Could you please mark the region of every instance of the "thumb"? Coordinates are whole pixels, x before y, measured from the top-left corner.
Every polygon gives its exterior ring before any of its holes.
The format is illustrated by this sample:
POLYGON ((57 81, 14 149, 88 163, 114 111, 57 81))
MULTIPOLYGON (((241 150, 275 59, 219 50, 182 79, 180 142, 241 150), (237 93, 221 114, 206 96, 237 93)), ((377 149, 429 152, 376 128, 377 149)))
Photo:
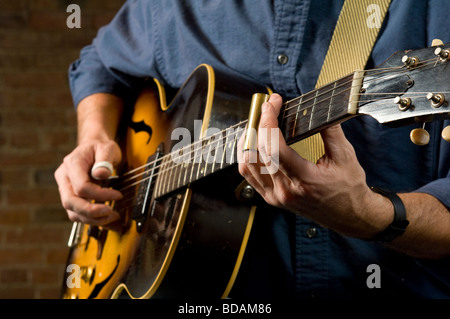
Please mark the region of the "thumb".
POLYGON ((103 180, 107 179, 114 174, 114 169, 120 162, 122 157, 120 148, 116 142, 112 141, 95 145, 95 161, 93 167, 92 165, 91 174, 92 178, 99 180, 103 180))

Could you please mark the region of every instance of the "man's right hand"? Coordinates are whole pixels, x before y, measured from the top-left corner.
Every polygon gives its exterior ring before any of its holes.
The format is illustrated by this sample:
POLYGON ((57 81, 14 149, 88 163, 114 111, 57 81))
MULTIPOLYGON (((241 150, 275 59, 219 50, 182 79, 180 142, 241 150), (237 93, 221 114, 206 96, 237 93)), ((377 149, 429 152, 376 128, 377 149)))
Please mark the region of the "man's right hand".
POLYGON ((81 100, 77 107, 78 131, 78 146, 68 155, 64 159, 62 163, 56 171, 55 176, 59 189, 61 200, 70 220, 96 226, 103 226, 111 223, 119 219, 119 214, 103 202, 121 199, 122 195, 119 191, 100 187, 101 181, 109 178, 112 172, 104 167, 100 167, 91 172, 96 163, 109 162, 114 168, 120 163, 122 155, 120 148, 114 140, 121 117, 123 108, 123 102, 121 98, 107 93, 96 93, 81 100))
POLYGON ((119 219, 119 214, 111 209, 111 207, 105 204, 106 201, 118 200, 123 197, 119 191, 107 188, 103 188, 99 185, 99 181, 107 179, 111 176, 111 172, 102 166, 92 171, 91 177, 91 170, 95 163, 103 161, 110 162, 114 167, 121 161, 121 152, 119 146, 113 141, 101 142, 97 141, 81 144, 65 157, 63 162, 55 172, 55 178, 58 184, 62 205, 66 210, 70 220, 98 226, 107 225, 119 219))

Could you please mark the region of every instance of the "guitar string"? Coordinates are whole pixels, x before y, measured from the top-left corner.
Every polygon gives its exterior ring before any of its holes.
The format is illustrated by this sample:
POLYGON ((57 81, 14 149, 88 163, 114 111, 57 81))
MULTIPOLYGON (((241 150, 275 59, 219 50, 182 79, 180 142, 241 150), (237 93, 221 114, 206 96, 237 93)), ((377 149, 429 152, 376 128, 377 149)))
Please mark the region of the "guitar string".
MULTIPOLYGON (((176 167, 185 163, 181 163, 166 169, 163 168, 158 171, 150 176, 146 177, 131 184, 127 185, 122 189, 120 191, 122 192, 124 199, 121 200, 121 205, 125 205, 124 204, 134 200, 135 199, 125 195, 136 192, 136 188, 131 187, 137 186, 146 181, 152 179, 148 189, 153 189, 153 188, 157 181, 156 177, 160 174, 164 173, 168 171, 172 171, 176 167), (128 197, 128 200, 123 200, 128 197)), ((237 141, 237 132, 232 135, 234 135, 233 140, 234 140, 233 145, 235 145, 237 141)), ((140 175, 144 175, 153 169, 141 172, 140 175)), ((186 185, 184 184, 176 186, 178 187, 171 189, 171 191, 186 185)), ((223 137, 226 141, 230 135, 227 137, 223 137)), ((167 163, 163 163, 159 166, 163 166, 167 163)), ((161 196, 167 193, 163 191, 161 196)), ((199 154, 200 158, 203 154, 199 154)), ((234 160, 231 164, 236 162, 234 160)), ((179 184, 179 179, 178 182, 179 184)))
MULTIPOLYGON (((317 89, 307 93, 284 103, 285 105, 292 103, 293 101, 300 100, 300 103, 293 105, 290 107, 283 110, 285 112, 297 107, 302 104, 309 102, 315 99, 316 97, 333 91, 337 88, 339 88, 354 81, 353 77, 350 78, 352 79, 337 86, 332 88, 317 95, 313 94, 331 85, 328 84, 317 89), (308 100, 303 100, 303 97, 309 95, 315 95, 308 100)), ((406 73, 412 70, 416 70, 423 67, 430 66, 436 59, 431 59, 422 62, 422 64, 412 69, 405 68, 404 66, 399 67, 385 68, 381 70, 385 70, 381 72, 377 71, 380 69, 363 70, 364 75, 362 77, 363 79, 368 76, 373 76, 384 73, 389 72, 393 70, 400 70, 400 73, 406 73), (371 72, 374 74, 367 74, 371 72)), ((392 73, 388 73, 385 77, 373 78, 363 82, 367 84, 384 79, 386 77, 390 77, 392 73)), ((353 75, 348 75, 330 84, 338 83, 341 80, 353 75)), ((304 108, 299 110, 304 112, 305 108, 304 108)), ((306 108, 314 107, 312 105, 306 108)), ((348 91, 342 91, 343 93, 348 91)), ((349 89, 350 91, 353 87, 349 89)))
MULTIPOLYGON (((164 173, 168 171, 168 170, 172 170, 177 168, 177 166, 183 165, 186 163, 181 163, 174 166, 174 165, 169 166, 169 163, 168 166, 167 164, 168 168, 160 170, 159 173, 164 173)), ((194 148, 191 153, 194 152, 198 152, 199 149, 194 147, 194 148)), ((225 135, 225 137, 222 136, 223 139, 228 139, 229 135, 225 135)), ((146 174, 147 171, 143 171, 143 172, 138 175, 146 174)), ((420 94, 421 92, 414 92, 414 94, 420 94)), ((204 152, 200 152, 199 155, 201 157, 203 153, 204 152)), ((153 174, 152 177, 154 177, 159 174, 153 174)), ((217 134, 221 134, 224 132, 222 131, 217 134)), ((159 167, 154 167, 156 168, 151 168, 154 170, 159 167)), ((380 93, 378 94, 382 94, 386 95, 386 93, 380 93)), ((201 140, 203 141, 199 141, 199 142, 203 142, 206 140, 201 140)), ((143 168, 141 167, 142 168, 137 168, 138 170, 143 168)), ((369 100, 368 100, 364 102, 369 102, 369 100)), ((182 155, 184 156, 188 155, 186 154, 182 155)), ((135 184, 132 184, 132 186, 135 186, 135 184)), ((394 93, 388 93, 391 94, 396 94, 394 93)), ((195 162, 195 158, 194 156, 194 160, 195 162)), ((426 93, 427 92, 422 92, 424 93, 426 93)), ((210 139, 209 143, 211 141, 210 139)), ((220 142, 218 141, 217 141, 218 143, 220 142)), ((173 153, 169 154, 172 155, 172 154, 173 153)), ((444 93, 446 92, 441 92, 444 93)), ((372 100, 375 101, 377 100, 372 100)), ((192 149, 192 144, 191 147, 192 149)))
MULTIPOLYGON (((209 136, 206 138, 198 141, 190 145, 191 150, 192 148, 191 155, 193 152, 197 152, 200 150, 194 145, 202 144, 206 141, 209 142, 213 139, 210 138, 213 136, 209 136), (207 138, 211 140, 208 141, 207 138)), ((129 175, 130 173, 145 169, 145 167, 157 163, 153 161, 126 173, 123 176, 129 175)), ((151 177, 155 177, 160 174, 166 172, 175 168, 179 165, 183 165, 185 163, 180 163, 175 166, 171 166, 164 170, 164 168, 157 173, 152 175, 151 177)), ((390 92, 388 93, 359 93, 359 95, 365 95, 365 94, 369 95, 384 94, 382 95, 391 94, 396 95, 400 94, 404 94, 404 92, 398 92, 394 93, 390 92)), ((131 177, 131 179, 138 178, 149 171, 148 170, 140 173, 135 176, 131 177)), ((379 69, 375 69, 373 70, 364 70, 365 74, 371 72, 376 72, 380 74, 384 72, 378 72, 379 69)), ((223 136, 224 130, 214 135, 221 135, 222 139, 226 139, 230 136, 228 135, 223 136)), ((166 155, 159 159, 157 159, 161 161, 168 156, 174 154, 172 153, 166 155)), ((300 99, 301 97, 296 98, 296 99, 285 102, 284 105, 286 105, 297 99, 300 99)), ((232 127, 236 127, 246 122, 247 121, 243 121, 235 125, 232 127)), ((415 69, 426 66, 425 60, 422 65, 416 67, 415 69)), ((321 93, 314 97, 316 100, 317 96, 323 95, 328 92, 319 92, 321 93)), ((299 110, 298 112, 303 111, 307 108, 313 107, 311 105, 299 110)), ((429 92, 412 92, 415 94, 425 94, 429 92)), ((343 91, 331 96, 334 97, 347 91, 343 91)), ((378 81, 381 79, 379 78, 370 79, 370 81, 378 81)), ((155 170, 159 168, 161 165, 151 168, 151 170, 155 170)), ((399 69, 399 67, 394 68, 386 68, 386 70, 399 69)), ((379 100, 368 100, 363 102, 378 101, 383 100, 381 99, 379 100)), ((327 100, 327 99, 316 102, 315 105, 327 100)), ((403 72, 407 72, 410 70, 405 70, 402 66, 401 68, 403 72)), ((144 183, 145 179, 139 181, 144 183)), ((184 157, 189 154, 183 154, 184 157)), ((200 152, 200 156, 204 153, 200 152)), ((136 186, 136 184, 132 184, 132 186, 136 186)), ((307 101, 302 101, 303 104, 307 101)), ((346 82, 352 82, 354 80, 346 82)), ((435 62, 434 58, 432 61, 435 62)), ((290 108, 297 107, 294 106, 290 108)), ((386 72, 388 71, 383 71, 386 72)), ((446 92, 441 92, 444 93, 446 92)), ((128 181, 130 180, 125 180, 128 181)))
MULTIPOLYGON (((144 170, 132 178, 127 180, 127 182, 131 182, 133 183, 124 184, 122 189, 119 191, 124 192, 129 189, 131 192, 135 192, 137 190, 131 188, 145 182, 151 178, 153 179, 150 187, 151 189, 157 180, 157 176, 168 172, 172 172, 177 169, 186 164, 185 162, 174 164, 170 162, 160 163, 162 164, 145 171, 144 167, 139 169, 144 170), (132 181, 137 178, 148 173, 153 170, 157 172, 148 177, 145 177, 139 180, 133 182, 132 181)), ((185 181, 181 182, 180 177, 186 177, 187 171, 185 170, 182 172, 178 172, 178 178, 175 173, 168 177, 174 179, 165 184, 170 185, 169 190, 171 191, 184 186, 193 181, 189 179, 187 184, 185 181)), ((204 173, 199 170, 202 164, 206 166, 213 163, 220 164, 220 162, 206 162, 195 163, 200 165, 198 166, 193 166, 191 170, 192 171, 197 168, 197 175, 196 179, 198 179, 198 172, 200 171, 202 178, 208 172, 206 167, 204 173)), ((199 154, 194 156, 194 164, 196 159, 201 159, 204 154, 204 149, 198 153, 199 149, 197 149, 192 152, 199 154)), ((222 137, 221 139, 225 141, 230 138, 230 134, 222 137)), ((234 134, 233 139, 236 139, 234 143, 235 145, 237 138, 237 134, 234 134)), ((416 94, 424 94, 427 92, 413 92, 416 94)), ((170 191, 162 191, 162 196, 170 191)), ((219 140, 213 142, 219 144, 221 140, 219 140)), ((162 161, 168 157, 164 157, 159 160, 162 161)), ((212 173, 216 170, 212 169, 210 173, 212 173)), ((447 93, 446 91, 441 93, 447 93)), ((379 100, 373 100, 376 101, 381 101, 379 100)), ((244 131, 240 132, 243 133, 244 131)))
MULTIPOLYGON (((290 117, 288 116, 294 115, 306 109, 311 108, 317 104, 321 103, 332 97, 334 97, 338 94, 345 93, 347 92, 347 90, 338 93, 324 100, 321 100, 312 105, 297 110, 297 113, 291 113, 284 117, 290 117)), ((380 74, 389 71, 399 69, 404 69, 403 65, 402 67, 384 68, 380 70, 385 70, 387 71, 379 72, 380 69, 365 70, 366 74, 370 72, 376 72, 376 74, 380 74)), ((300 102, 302 103, 306 103, 315 99, 319 96, 320 96, 333 91, 337 88, 340 88, 338 87, 332 89, 324 92, 321 92, 313 98, 308 100, 302 101, 300 102)), ((307 93, 301 96, 289 101, 286 102, 282 105, 286 105, 286 106, 296 100, 301 99, 305 96, 315 92, 319 90, 320 88, 318 89, 307 93)), ((286 108, 282 111, 284 112, 288 111, 299 106, 299 104, 295 105, 294 105, 289 108, 286 108)), ((381 79, 379 78, 376 78, 366 81, 366 83, 370 83, 372 81, 378 81, 381 79)), ((347 81, 339 86, 342 86, 351 82, 353 82, 353 78, 351 81, 347 81)), ((191 144, 193 145, 197 143, 201 143, 205 140, 203 139, 191 144)), ((424 66, 426 65, 421 65, 415 68, 416 69, 424 66)), ((421 62, 424 63, 430 61, 434 61, 434 59, 432 60, 425 61, 421 62)), ((128 174, 133 173, 133 171, 128 172, 124 175, 128 174)), ((147 163, 145 166, 153 164, 154 163, 147 163)), ((403 92, 399 93, 395 93, 398 94, 403 94, 403 92)), ((410 70, 406 69, 405 72, 409 71, 410 70)), ((217 134, 221 134, 224 132, 220 132, 217 134)), ((138 170, 141 168, 137 168, 134 170, 138 170)), ((346 77, 344 77, 340 79, 344 79, 346 77)), ((348 77, 349 75, 345 76, 348 77)), ((337 82, 340 80, 336 81, 337 82)), ((282 120, 284 119, 283 117, 282 120)))

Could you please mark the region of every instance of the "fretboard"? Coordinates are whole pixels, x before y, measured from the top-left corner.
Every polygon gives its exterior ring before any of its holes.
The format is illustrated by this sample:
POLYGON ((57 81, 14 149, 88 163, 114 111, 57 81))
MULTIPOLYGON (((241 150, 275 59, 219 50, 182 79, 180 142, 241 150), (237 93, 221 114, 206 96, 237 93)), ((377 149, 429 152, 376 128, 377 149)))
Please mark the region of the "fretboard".
POLYGON ((279 120, 280 122, 280 129, 287 143, 291 144, 315 133, 327 126, 337 122, 348 116, 348 107, 351 88, 352 87, 353 75, 349 75, 336 81, 305 94, 293 100, 286 102, 281 112, 279 120))
POLYGON ((214 173, 231 165, 237 163, 237 145, 240 137, 244 130, 247 121, 242 122, 187 146, 174 150, 169 154, 162 158, 158 173, 159 177, 155 185, 154 194, 156 198, 160 197, 173 191, 214 173))
MULTIPOLYGON (((214 173, 231 165, 237 163, 237 145, 240 137, 244 130, 247 121, 243 121, 216 134, 204 138, 194 143, 172 151, 172 153, 163 157, 158 172, 159 177, 154 187, 154 196, 158 198, 173 191, 214 173)), ((280 130, 289 145, 311 135, 328 126, 349 117, 348 108, 353 79, 353 74, 324 86, 285 103, 280 111, 279 122, 280 130)))

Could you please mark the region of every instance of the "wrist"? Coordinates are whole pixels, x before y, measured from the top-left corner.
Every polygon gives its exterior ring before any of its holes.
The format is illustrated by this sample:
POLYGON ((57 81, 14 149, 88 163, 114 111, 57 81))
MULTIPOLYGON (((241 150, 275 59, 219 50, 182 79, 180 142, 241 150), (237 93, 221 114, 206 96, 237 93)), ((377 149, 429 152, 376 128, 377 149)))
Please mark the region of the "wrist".
POLYGON ((113 95, 102 93, 98 93, 87 97, 81 101, 77 108, 78 130, 78 143, 81 143, 89 141, 107 142, 115 139, 121 115, 122 115, 123 104, 120 98, 113 95))
POLYGON ((371 188, 367 187, 365 195, 361 201, 362 206, 361 211, 365 213, 361 215, 363 220, 361 224, 363 228, 361 230, 358 237, 362 239, 369 240, 387 228, 391 224, 394 213, 394 209, 392 204, 389 199, 373 191, 371 188))
POLYGON ((407 219, 407 215, 405 206, 400 198, 396 193, 373 187, 370 189, 375 193, 379 194, 388 199, 393 207, 393 215, 392 222, 388 226, 371 238, 371 240, 386 243, 390 242, 404 233, 409 223, 407 219))

